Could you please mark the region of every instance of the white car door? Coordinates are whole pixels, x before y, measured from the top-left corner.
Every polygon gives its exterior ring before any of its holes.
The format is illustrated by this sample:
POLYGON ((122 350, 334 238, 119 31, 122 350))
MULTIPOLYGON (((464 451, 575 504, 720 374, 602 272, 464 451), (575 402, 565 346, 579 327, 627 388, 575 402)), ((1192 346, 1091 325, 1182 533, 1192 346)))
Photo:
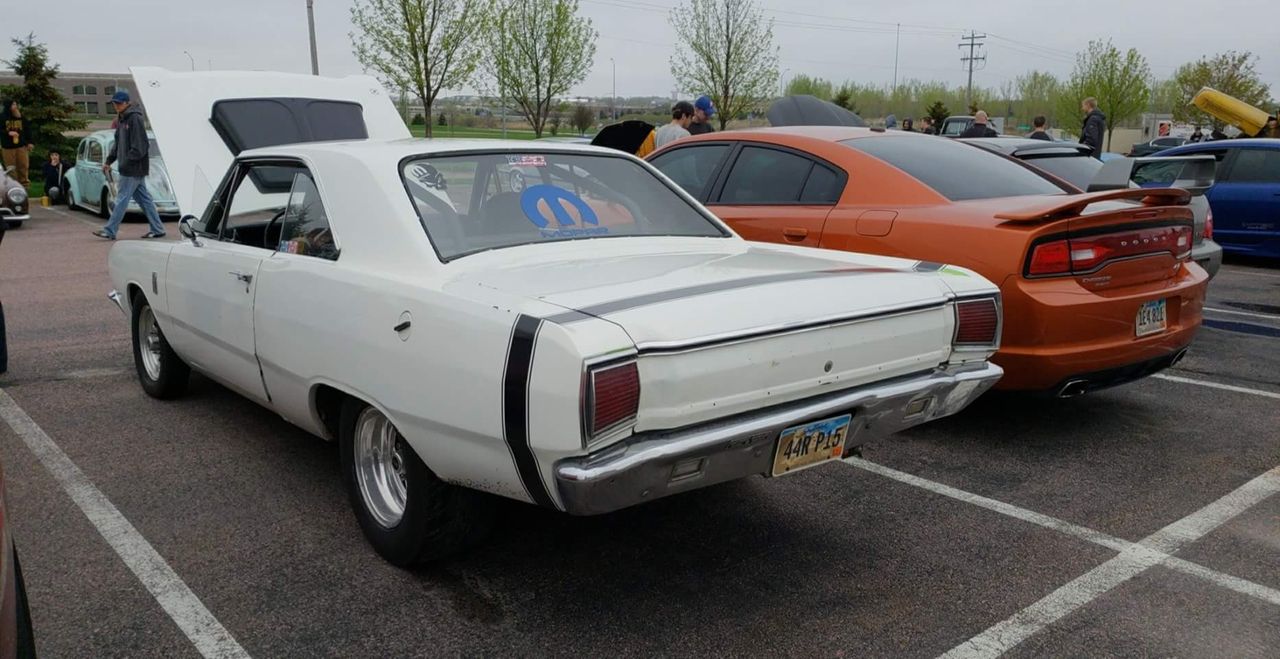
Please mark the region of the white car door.
POLYGON ((195 228, 199 234, 196 240, 184 240, 172 251, 167 272, 170 325, 165 333, 177 351, 195 367, 258 402, 268 402, 257 357, 253 311, 261 263, 274 252, 265 247, 267 232, 277 228, 288 197, 293 165, 285 163, 249 163, 238 168, 195 228))

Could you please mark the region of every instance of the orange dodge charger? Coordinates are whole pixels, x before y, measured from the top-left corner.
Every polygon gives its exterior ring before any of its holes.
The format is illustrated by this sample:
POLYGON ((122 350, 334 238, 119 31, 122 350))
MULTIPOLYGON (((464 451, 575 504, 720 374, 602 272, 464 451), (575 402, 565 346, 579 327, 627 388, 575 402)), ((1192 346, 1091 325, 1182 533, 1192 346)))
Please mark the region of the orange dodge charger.
POLYGON ((996 388, 1050 392, 1065 397, 1138 379, 1178 362, 1200 324, 1208 274, 1191 260, 1193 221, 1187 192, 1179 189, 1126 189, 1088 194, 1008 157, 945 138, 882 129, 812 126, 729 131, 682 139, 649 156, 649 161, 748 239, 870 253, 924 260, 918 268, 944 269, 947 262, 975 270, 1000 286, 1005 311, 1001 348, 992 359, 1006 370, 996 388))

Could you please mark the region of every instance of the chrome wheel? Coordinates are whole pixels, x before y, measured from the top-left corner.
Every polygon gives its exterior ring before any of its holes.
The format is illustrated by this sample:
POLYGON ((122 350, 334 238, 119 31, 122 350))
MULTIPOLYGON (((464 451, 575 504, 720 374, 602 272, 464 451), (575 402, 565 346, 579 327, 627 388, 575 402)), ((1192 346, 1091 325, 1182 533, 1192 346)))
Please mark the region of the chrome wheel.
POLYGON ((147 375, 151 380, 159 380, 161 372, 161 335, 152 310, 149 306, 145 306, 139 313, 137 338, 140 356, 147 375))
POLYGON ((403 517, 407 495, 407 483, 405 463, 409 448, 391 422, 380 412, 371 406, 361 412, 355 423, 354 436, 354 453, 356 478, 365 508, 377 523, 384 528, 394 528, 403 517))

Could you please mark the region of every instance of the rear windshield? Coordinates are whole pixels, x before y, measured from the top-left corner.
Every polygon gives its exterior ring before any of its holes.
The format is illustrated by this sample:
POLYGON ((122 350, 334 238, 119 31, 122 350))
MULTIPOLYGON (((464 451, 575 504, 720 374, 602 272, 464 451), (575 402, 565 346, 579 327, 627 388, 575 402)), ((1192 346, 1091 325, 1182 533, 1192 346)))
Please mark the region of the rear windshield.
POLYGON ((725 237, 729 234, 637 162, 618 156, 544 152, 525 152, 421 157, 403 163, 402 178, 436 251, 446 261, 480 251, 534 243, 610 237, 645 236, 725 237))
POLYGON ((843 143, 900 169, 950 200, 955 201, 1029 195, 1061 194, 1068 191, 1026 167, 979 147, 941 138, 903 136, 899 137, 873 137, 845 140, 843 143))
POLYGON ((1026 162, 1055 176, 1066 181, 1080 190, 1087 190, 1090 184, 1103 165, 1101 161, 1088 155, 1074 155, 1070 156, 1045 156, 1024 158, 1026 162))

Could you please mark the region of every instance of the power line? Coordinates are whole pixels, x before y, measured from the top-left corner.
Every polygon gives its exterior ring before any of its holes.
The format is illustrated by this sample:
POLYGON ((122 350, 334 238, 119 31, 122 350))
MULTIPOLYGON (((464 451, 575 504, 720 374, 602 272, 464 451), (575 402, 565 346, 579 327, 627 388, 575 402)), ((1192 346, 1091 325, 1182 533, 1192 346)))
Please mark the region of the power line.
POLYGON ((971 107, 973 103, 972 92, 972 82, 975 62, 982 62, 985 67, 986 55, 979 56, 975 55, 975 50, 985 43, 977 40, 986 38, 985 34, 979 35, 975 32, 971 30, 969 36, 963 37, 958 47, 963 48, 968 47, 968 56, 961 56, 961 62, 965 64, 968 70, 967 99, 968 103, 971 107))

